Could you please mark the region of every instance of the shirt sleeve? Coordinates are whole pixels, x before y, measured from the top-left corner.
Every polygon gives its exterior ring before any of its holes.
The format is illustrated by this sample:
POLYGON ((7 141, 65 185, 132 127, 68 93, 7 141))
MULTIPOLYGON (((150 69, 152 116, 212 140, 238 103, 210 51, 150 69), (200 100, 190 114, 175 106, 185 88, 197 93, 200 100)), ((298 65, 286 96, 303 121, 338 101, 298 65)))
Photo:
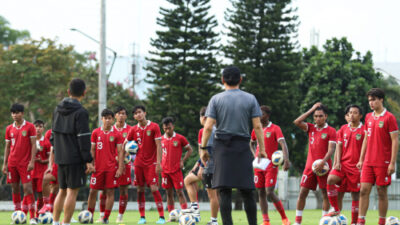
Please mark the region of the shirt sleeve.
POLYGON ((389 133, 391 133, 398 132, 398 125, 396 119, 394 115, 392 115, 389 117, 388 124, 388 129, 389 133))
POLYGON ((284 137, 281 129, 278 125, 276 128, 276 139, 278 142, 283 139, 284 141, 284 137))
POLYGON ((36 137, 36 130, 33 124, 32 123, 29 127, 28 133, 30 134, 28 136, 32 138, 35 137, 36 137))
POLYGON ((201 145, 203 130, 204 129, 200 129, 198 135, 198 144, 201 145))
POLYGON ((256 141, 257 139, 255 132, 255 131, 253 128, 251 135, 251 139, 252 141, 256 141))
POLYGON ((181 136, 181 141, 182 147, 186 147, 190 144, 189 143, 186 138, 187 137, 181 136))
POLYGON ((8 126, 6 129, 5 138, 6 142, 7 142, 11 141, 10 132, 10 130, 8 126))
POLYGON ((329 136, 329 143, 336 143, 337 139, 336 141, 336 130, 333 128, 329 129, 331 130, 329 136))
POLYGON ((338 131, 336 135, 337 139, 338 144, 339 143, 342 143, 343 141, 343 137, 342 136, 344 127, 342 126, 339 131, 338 131))
POLYGON ((127 135, 126 138, 127 141, 131 141, 134 140, 134 127, 131 127, 129 130, 127 135))
POLYGON ((96 134, 95 130, 94 130, 91 135, 91 143, 94 144, 96 143, 96 137, 97 139, 96 134))
POLYGON ((160 139, 160 141, 162 136, 160 130, 160 129, 158 124, 155 124, 154 129, 153 128, 155 135, 154 133, 154 137, 155 141, 156 139, 160 139))
POLYGON ((216 119, 216 109, 215 100, 215 96, 213 96, 210 100, 208 105, 207 108, 205 115, 207 117, 212 117, 210 118, 216 119))
POLYGON ((256 98, 253 95, 252 97, 252 101, 251 116, 252 118, 261 117, 262 115, 262 113, 259 105, 256 98))
POLYGON ((314 124, 306 122, 308 123, 306 123, 307 127, 307 133, 312 133, 310 132, 314 131, 314 124))

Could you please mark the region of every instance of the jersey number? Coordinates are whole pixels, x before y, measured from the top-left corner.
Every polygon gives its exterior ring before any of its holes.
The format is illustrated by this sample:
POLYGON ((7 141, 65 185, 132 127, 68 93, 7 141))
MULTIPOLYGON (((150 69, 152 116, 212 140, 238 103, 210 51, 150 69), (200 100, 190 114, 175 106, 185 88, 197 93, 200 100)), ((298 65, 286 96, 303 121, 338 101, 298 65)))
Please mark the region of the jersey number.
POLYGON ((96 183, 96 178, 94 177, 92 177, 90 183, 91 181, 91 184, 95 185, 96 183))
POLYGON ((101 150, 103 147, 103 143, 101 142, 97 142, 97 149, 101 150))

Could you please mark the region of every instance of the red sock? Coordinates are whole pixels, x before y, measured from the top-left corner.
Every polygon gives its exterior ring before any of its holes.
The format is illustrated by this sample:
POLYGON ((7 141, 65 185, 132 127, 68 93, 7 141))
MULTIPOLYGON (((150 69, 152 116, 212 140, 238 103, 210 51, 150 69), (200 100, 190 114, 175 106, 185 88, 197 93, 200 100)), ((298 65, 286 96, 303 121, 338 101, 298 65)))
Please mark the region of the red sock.
POLYGON ((174 205, 167 205, 168 212, 172 212, 170 211, 174 210, 174 205))
POLYGON ((124 214, 125 210, 126 210, 127 204, 128 195, 120 195, 119 204, 119 214, 124 214))
POLYGON ((379 217, 379 221, 378 224, 381 225, 385 225, 386 219, 385 217, 379 217))
POLYGON ((15 211, 21 210, 21 197, 20 193, 16 193, 15 195, 13 192, 12 197, 15 209, 15 211))
POLYGON ((264 221, 270 221, 268 214, 262 214, 263 220, 264 221))
POLYGON ((34 195, 32 194, 30 194, 26 196, 26 200, 30 214, 30 219, 35 218, 36 214, 35 216, 35 202, 34 195))
POLYGON ((277 202, 274 202, 274 207, 275 205, 276 210, 278 210, 279 214, 281 214, 282 219, 287 219, 286 212, 285 214, 285 209, 284 209, 281 201, 277 202))
POLYGON ((106 209, 104 213, 104 215, 103 219, 106 220, 109 218, 111 211, 112 210, 108 210, 106 209))
POLYGON ((164 216, 164 212, 162 200, 161 195, 159 191, 154 191, 156 192, 152 192, 154 199, 155 202, 157 207, 158 212, 160 217, 163 217, 164 216))
POLYGON ((52 193, 51 192, 49 197, 50 199, 49 204, 53 205, 56 197, 57 195, 52 193))
POLYGON ((301 224, 302 220, 302 216, 296 216, 295 218, 295 222, 299 224, 301 224))
POLYGON ((365 217, 363 216, 364 217, 359 216, 357 221, 357 225, 365 225, 365 217))
POLYGON ((42 207, 44 203, 43 198, 38 198, 38 200, 36 202, 36 210, 37 208, 36 213, 36 214, 37 219, 39 215, 38 214, 39 211, 42 207))
POLYGON ((22 211, 27 215, 29 209, 28 206, 27 200, 27 196, 24 196, 22 202, 22 211))
POLYGON ((181 209, 187 209, 187 203, 183 203, 185 204, 181 204, 181 209))
POLYGON ((338 193, 335 185, 331 185, 327 184, 327 193, 329 201, 331 205, 337 213, 338 212, 340 211, 338 205, 338 197, 337 199, 338 193))
POLYGON ((358 216, 359 206, 359 201, 352 201, 352 206, 351 211, 352 217, 351 224, 353 224, 357 223, 358 216))
POLYGON ((140 215, 142 217, 146 216, 145 215, 145 193, 143 192, 138 192, 138 203, 140 215))
POLYGON ((105 212, 106 199, 106 195, 102 193, 100 195, 100 205, 99 209, 100 207, 100 212, 105 212))
POLYGON ((45 205, 49 204, 50 202, 50 198, 48 197, 43 197, 43 201, 45 205))
POLYGON ((88 211, 92 213, 92 217, 94 214, 95 209, 93 208, 88 208, 88 211))

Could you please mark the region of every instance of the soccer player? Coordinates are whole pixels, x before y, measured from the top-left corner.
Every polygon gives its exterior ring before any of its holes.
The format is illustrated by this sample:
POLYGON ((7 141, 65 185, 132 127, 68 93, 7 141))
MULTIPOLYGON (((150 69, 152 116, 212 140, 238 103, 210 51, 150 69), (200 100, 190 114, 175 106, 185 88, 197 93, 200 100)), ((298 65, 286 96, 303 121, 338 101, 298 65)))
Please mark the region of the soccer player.
POLYGON ((190 208, 195 212, 199 212, 198 195, 199 186, 197 182, 202 181, 202 174, 204 169, 204 165, 202 164, 200 159, 199 159, 184 179, 184 182, 185 186, 190 202, 190 208))
POLYGON ((317 176, 312 170, 312 165, 315 160, 322 159, 321 163, 316 166, 316 171, 321 171, 326 161, 331 169, 331 156, 335 150, 336 142, 336 130, 328 125, 326 122, 328 116, 326 107, 318 102, 310 109, 305 113, 298 117, 294 122, 295 125, 304 131, 308 133, 309 141, 309 147, 306 165, 302 177, 300 186, 301 186, 296 209, 295 225, 301 224, 303 210, 305 206, 307 196, 310 190, 316 190, 317 184, 321 190, 323 198, 322 214, 323 216, 327 214, 329 209, 329 201, 327 196, 326 187, 328 174, 321 176, 317 176), (304 122, 313 112, 314 124, 304 122))
POLYGON ((158 187, 158 177, 161 171, 161 160, 162 156, 161 143, 161 133, 158 124, 150 121, 146 119, 146 111, 145 106, 139 105, 134 107, 132 112, 135 120, 139 123, 131 128, 125 141, 124 146, 129 141, 133 140, 137 142, 139 148, 134 163, 135 168, 134 173, 135 176, 134 183, 137 187, 138 201, 139 211, 141 217, 137 224, 146 224, 145 213, 145 185, 149 186, 154 198, 159 215, 159 220, 155 223, 160 224, 164 224, 165 222, 162 199, 158 187))
POLYGON ((4 160, 2 172, 7 175, 7 183, 11 184, 12 190, 12 194, 15 210, 16 211, 21 209, 20 181, 22 183, 24 195, 23 209, 30 212, 30 224, 37 224, 37 221, 35 217, 35 201, 32 188, 32 171, 34 168, 36 152, 37 152, 36 145, 36 131, 33 124, 24 120, 24 106, 20 104, 16 103, 11 106, 10 112, 14 123, 6 127, 5 142, 6 142, 4 154, 4 160))
POLYGON ((101 114, 102 123, 103 125, 92 132, 91 141, 91 152, 93 159, 95 170, 90 179, 90 190, 88 200, 88 211, 94 214, 98 190, 104 190, 106 196, 106 203, 104 216, 102 219, 102 224, 108 224, 110 215, 114 201, 114 188, 118 187, 117 179, 123 172, 125 168, 124 163, 125 151, 122 150, 122 145, 124 140, 121 134, 113 128, 114 118, 114 113, 108 109, 104 109, 101 114), (118 152, 118 161, 115 159, 118 152))
POLYGON ((362 115, 362 109, 357 105, 350 105, 346 107, 345 114, 349 121, 349 123, 342 126, 337 133, 337 143, 335 156, 336 156, 333 167, 328 177, 327 186, 327 192, 329 201, 334 210, 326 215, 329 216, 334 216, 339 215, 342 208, 342 202, 345 192, 351 192, 352 200, 352 220, 351 224, 356 224, 358 216, 359 195, 360 187, 360 172, 356 165, 358 162, 360 157, 361 149, 365 133, 365 129, 361 121, 362 115), (337 183, 340 188, 335 188, 337 183))
POLYGON ((383 106, 385 95, 384 90, 377 88, 372 88, 367 94, 369 105, 373 112, 367 114, 365 120, 366 133, 362 147, 360 158, 357 166, 361 171, 361 185, 359 207, 359 216, 357 224, 364 225, 365 223, 365 219, 369 204, 369 195, 374 184, 376 184, 377 188, 379 203, 379 224, 381 225, 385 224, 385 222, 388 206, 387 189, 391 182, 391 176, 395 171, 395 167, 398 149, 398 126, 395 116, 391 113, 383 106))
POLYGON ((42 189, 43 177, 46 170, 47 170, 51 145, 49 140, 48 140, 42 135, 44 131, 44 122, 41 120, 37 120, 33 123, 36 129, 36 139, 37 153, 35 159, 35 166, 32 173, 32 186, 34 193, 35 191, 37 195, 36 210, 37 208, 36 214, 37 218, 39 213, 37 212, 41 209, 44 204, 43 200, 42 189))
POLYGON ((162 187, 166 189, 167 195, 167 208, 170 213, 174 208, 174 193, 173 188, 175 188, 181 207, 181 209, 187 209, 187 201, 183 191, 184 184, 183 179, 182 169, 186 160, 188 159, 193 150, 185 137, 179 134, 174 131, 174 121, 172 117, 167 117, 162 120, 163 129, 165 133, 162 137, 161 143, 162 147, 162 161, 161 163, 162 171, 161 175, 162 179, 162 187), (182 149, 187 151, 182 159, 182 149))
MULTIPOLYGON (((274 191, 278 176, 279 166, 270 163, 265 171, 259 169, 255 169, 254 179, 256 188, 258 189, 259 197, 259 202, 263 218, 263 225, 270 225, 268 213, 268 209, 267 198, 272 201, 275 207, 281 215, 283 225, 290 225, 290 222, 287 217, 282 203, 276 195, 274 191)), ((271 109, 267 106, 264 105, 260 107, 262 113, 261 120, 263 128, 265 150, 269 159, 271 160, 272 155, 278 148, 278 144, 280 145, 283 152, 284 161, 283 170, 286 171, 289 169, 289 158, 287 146, 285 139, 279 126, 274 124, 269 120, 271 113, 271 109)), ((258 155, 259 148, 255 149, 255 145, 257 145, 256 136, 253 129, 251 137, 251 147, 253 152, 258 155)))

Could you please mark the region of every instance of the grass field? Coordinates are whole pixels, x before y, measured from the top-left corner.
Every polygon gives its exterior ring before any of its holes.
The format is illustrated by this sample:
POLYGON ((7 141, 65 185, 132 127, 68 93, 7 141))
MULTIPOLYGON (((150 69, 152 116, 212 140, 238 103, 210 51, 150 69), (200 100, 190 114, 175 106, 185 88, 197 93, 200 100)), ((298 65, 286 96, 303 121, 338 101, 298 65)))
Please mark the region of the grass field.
MULTIPOLYGON (((305 210, 303 214, 303 221, 302 225, 318 225, 319 221, 321 217, 321 210, 305 210)), ((130 225, 137 224, 139 217, 139 211, 127 211, 124 216, 124 225, 130 225)), ((247 224, 246 216, 244 211, 233 211, 233 220, 235 225, 243 225, 247 224)), ((147 224, 155 224, 155 222, 158 218, 158 211, 146 211, 146 216, 147 224)), ((378 220, 378 211, 369 211, 367 217, 367 225, 377 224, 378 220)), ((11 222, 11 212, 0 212, 0 225, 9 225, 11 222)), ((271 211, 269 214, 271 221, 271 225, 281 225, 281 219, 279 213, 275 211, 271 211)), ((201 222, 197 224, 203 225, 209 221, 210 215, 210 211, 201 212, 201 222)), ((110 219, 110 224, 116 224, 115 220, 118 213, 117 211, 112 211, 110 219)), ((294 210, 289 210, 287 214, 291 222, 294 222, 295 212, 294 210)), ((395 211, 389 211, 387 216, 393 216, 400 217, 400 210, 395 211)), ((349 225, 351 221, 351 211, 343 211, 344 215, 348 218, 349 225)), ((262 219, 260 211, 258 211, 258 217, 259 225, 262 221, 262 219)), ((93 220, 97 220, 99 216, 98 212, 96 212, 93 220)), ((74 218, 77 219, 78 211, 74 213, 74 218)), ((222 225, 222 222, 220 218, 218 218, 218 222, 222 225)), ((167 224, 178 224, 174 222, 171 222, 167 224)), ((168 219, 168 215, 166 215, 166 219, 168 219)))

